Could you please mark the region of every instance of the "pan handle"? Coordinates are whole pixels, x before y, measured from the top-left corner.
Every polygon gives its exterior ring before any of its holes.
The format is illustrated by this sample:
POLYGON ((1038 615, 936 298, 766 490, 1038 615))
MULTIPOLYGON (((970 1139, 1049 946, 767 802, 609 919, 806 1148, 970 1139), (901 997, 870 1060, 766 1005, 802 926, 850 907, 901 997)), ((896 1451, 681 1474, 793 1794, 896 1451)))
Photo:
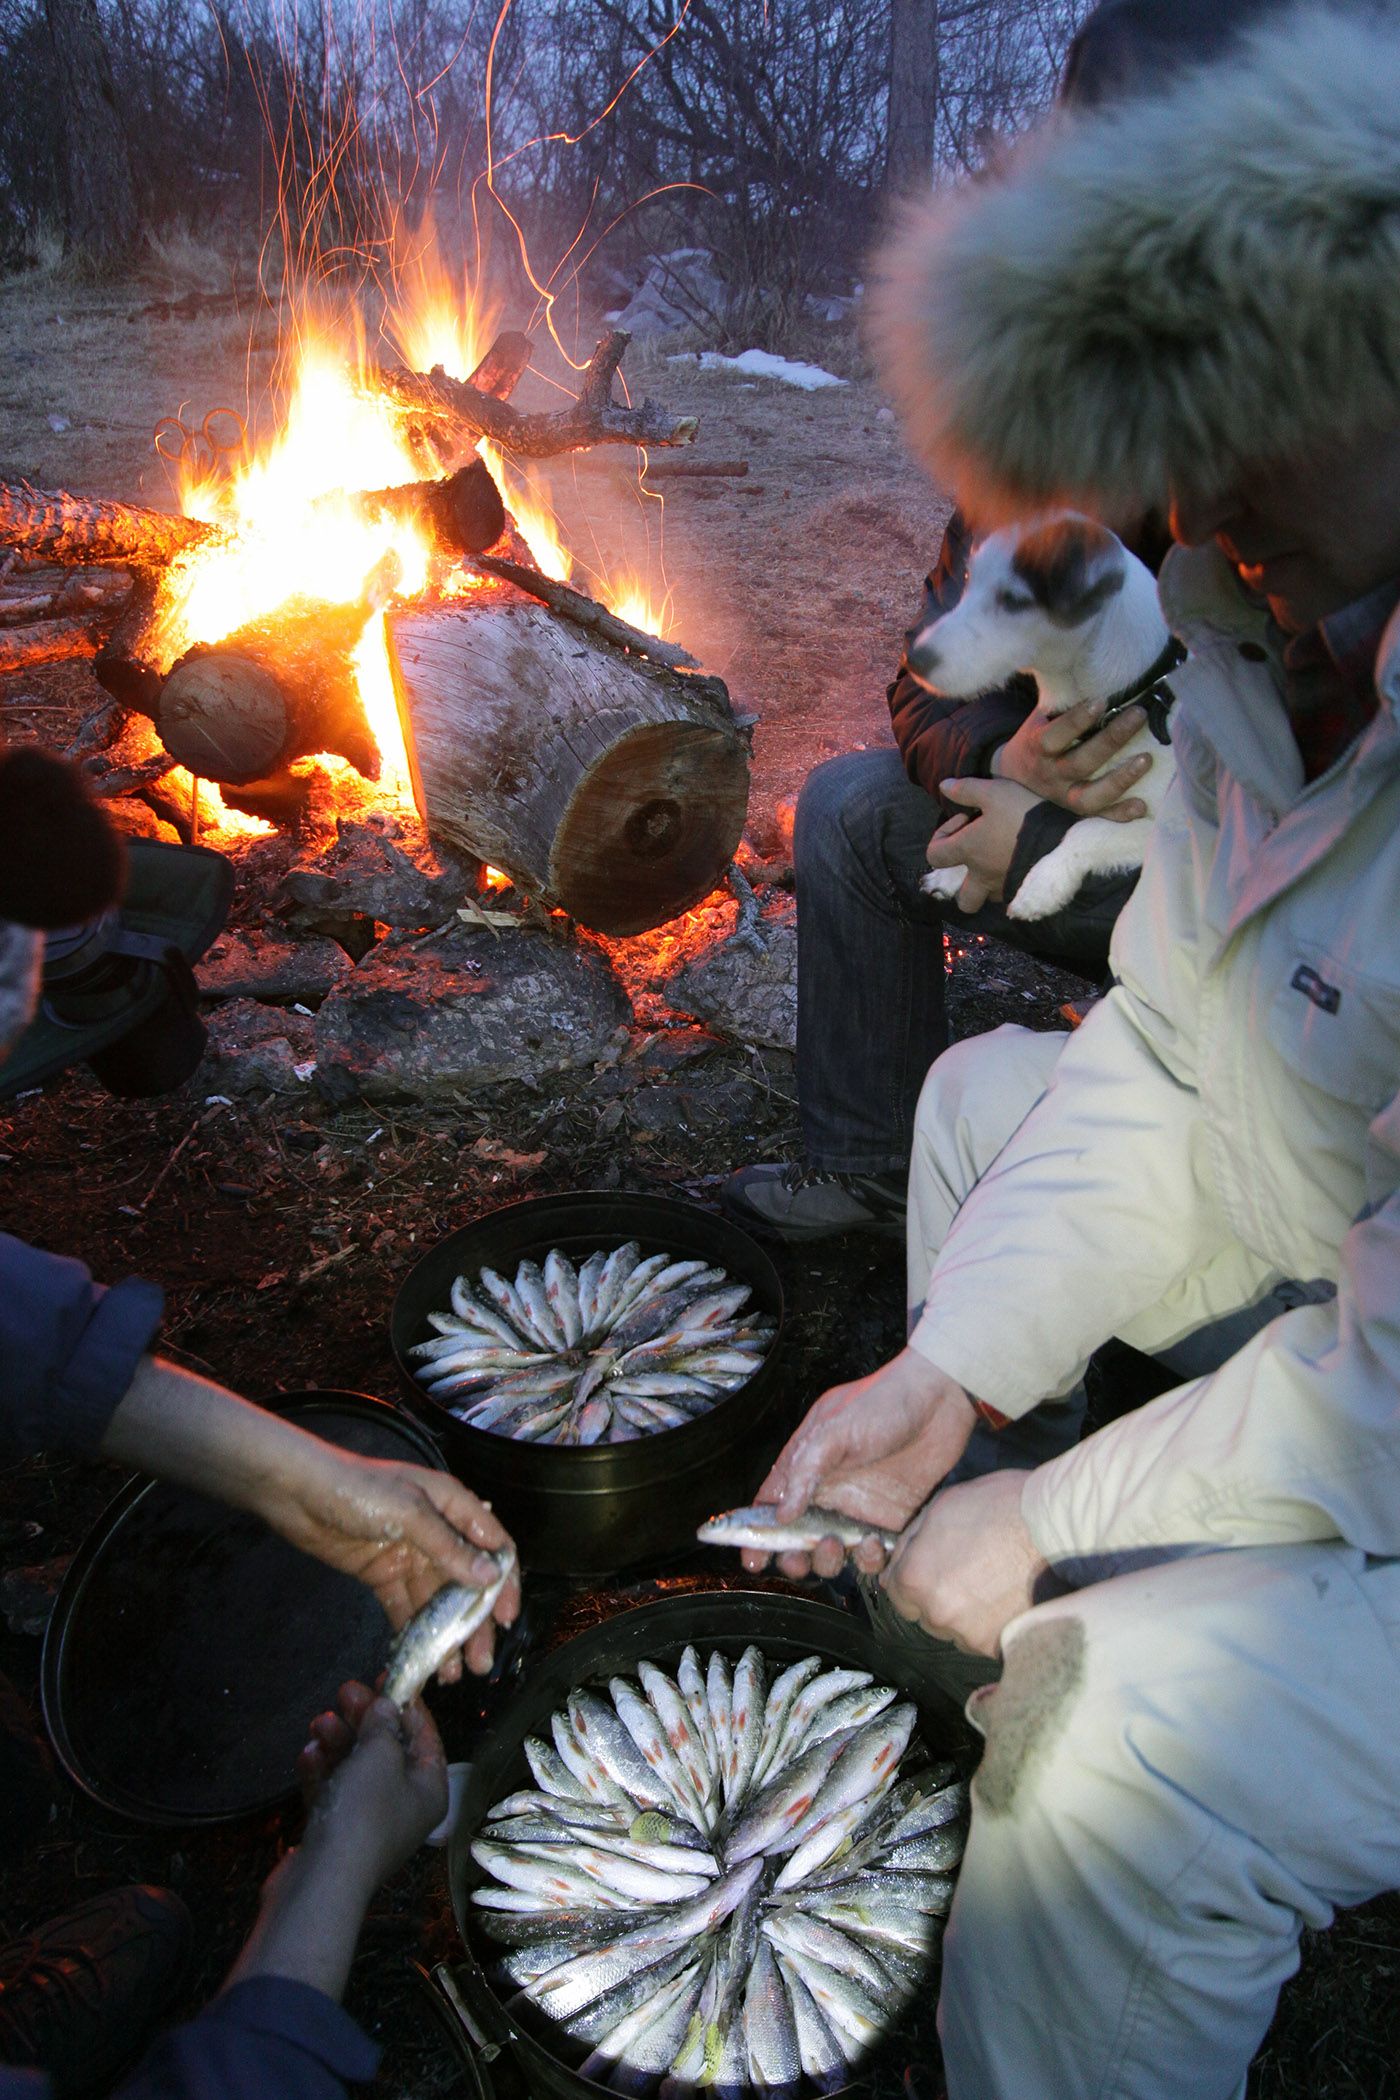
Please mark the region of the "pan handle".
POLYGON ((466 2073, 471 2100, 499 2100, 489 2066, 501 2055, 501 2047, 484 2036, 467 2006, 450 1965, 442 1961, 430 1970, 417 1960, 409 1963, 448 2043, 466 2073))

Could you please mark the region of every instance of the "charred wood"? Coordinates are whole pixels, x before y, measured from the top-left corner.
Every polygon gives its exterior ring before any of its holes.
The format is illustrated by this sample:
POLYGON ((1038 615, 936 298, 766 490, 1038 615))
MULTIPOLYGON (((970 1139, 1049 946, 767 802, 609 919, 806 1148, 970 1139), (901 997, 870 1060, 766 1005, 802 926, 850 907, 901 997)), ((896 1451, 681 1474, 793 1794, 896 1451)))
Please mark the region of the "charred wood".
POLYGON ((196 645, 179 660, 161 686, 152 713, 165 749, 194 773, 229 785, 261 781, 282 771, 292 759, 325 749, 345 758, 368 778, 378 778, 381 758, 358 694, 353 655, 374 607, 363 601, 347 606, 295 599, 266 619, 252 622, 213 645, 196 645))
POLYGON ((471 566, 516 586, 576 625, 594 633, 602 639, 672 669, 695 668, 697 660, 678 645, 669 643, 629 624, 590 597, 548 577, 531 565, 494 556, 482 555, 473 559, 471 566))
POLYGON ((442 417, 460 428, 489 439, 503 450, 531 457, 546 457, 603 444, 670 447, 693 443, 698 429, 697 418, 677 417, 648 399, 632 408, 611 401, 611 382, 630 337, 615 330, 598 344, 574 404, 564 410, 523 412, 468 381, 453 380, 439 365, 426 375, 381 368, 373 377, 373 387, 412 412, 442 417))

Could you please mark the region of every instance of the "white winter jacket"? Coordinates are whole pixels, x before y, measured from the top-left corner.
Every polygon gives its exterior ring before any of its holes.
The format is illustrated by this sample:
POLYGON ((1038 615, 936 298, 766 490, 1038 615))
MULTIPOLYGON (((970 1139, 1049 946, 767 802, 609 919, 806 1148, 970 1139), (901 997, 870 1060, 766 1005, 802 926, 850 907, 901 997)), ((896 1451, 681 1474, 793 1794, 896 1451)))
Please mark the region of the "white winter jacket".
POLYGON ((1050 1087, 963 1206, 940 1252, 913 1345, 978 1397, 1014 1417, 1074 1384, 1094 1347, 1114 1333, 1149 1349, 1258 1298, 1282 1278, 1334 1280, 1337 1299, 1279 1316, 1218 1371, 1166 1395, 1029 1476, 1022 1507, 1039 1548, 1052 1561, 1175 1544, 1253 1544, 1341 1537, 1373 1554, 1400 1555, 1400 723, 1400 614, 1390 623, 1378 659, 1379 712, 1357 743, 1320 778, 1307 785, 1278 687, 1260 646, 1261 622, 1214 551, 1174 552, 1163 574, 1163 606, 1192 655, 1174 681, 1177 778, 1159 814, 1141 879, 1111 947, 1116 987, 1065 1046, 1050 1087))

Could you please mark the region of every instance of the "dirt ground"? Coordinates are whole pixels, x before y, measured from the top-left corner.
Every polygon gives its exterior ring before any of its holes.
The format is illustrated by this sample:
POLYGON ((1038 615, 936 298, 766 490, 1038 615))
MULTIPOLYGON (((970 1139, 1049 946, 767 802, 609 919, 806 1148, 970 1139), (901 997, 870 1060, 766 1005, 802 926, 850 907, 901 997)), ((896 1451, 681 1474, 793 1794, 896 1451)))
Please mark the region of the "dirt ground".
MULTIPOLYGON (((387 1395, 395 1389, 385 1323, 396 1284, 424 1245, 484 1210, 523 1196, 588 1186, 648 1189, 712 1201, 718 1179, 746 1158, 787 1156, 796 1137, 791 1060, 733 1050, 706 1060, 712 1098, 742 1090, 742 1115, 688 1134, 605 1111, 583 1082, 500 1089, 450 1110, 337 1110, 313 1097, 244 1099, 208 1113, 189 1093, 148 1104, 116 1103, 77 1073, 9 1109, 0 1123, 0 1213, 7 1228, 80 1256, 107 1279, 131 1271, 157 1277, 169 1293, 165 1346, 181 1360, 255 1396, 325 1385, 387 1395)), ((837 331, 806 350, 852 383, 816 393, 704 371, 657 348, 628 353, 632 386, 702 418, 697 458, 748 460, 745 479, 667 483, 664 520, 613 456, 554 467, 550 486, 577 553, 594 569, 644 568, 671 593, 671 629, 729 681, 736 704, 758 714, 753 816, 760 828, 821 758, 887 740, 884 691, 946 508, 912 465, 851 340, 837 331)), ((151 308, 159 286, 81 293, 52 276, 0 284, 0 478, 168 503, 168 481, 150 446, 156 420, 183 407, 187 421, 264 388, 273 345, 236 315, 191 319, 151 308)), ((0 1938, 116 1881, 147 1878, 179 1887, 197 1917, 201 1954, 180 2010, 190 2012, 216 1985, 254 1909, 257 1882, 296 1829, 292 1811, 216 1833, 138 1831, 63 1789, 55 1818, 0 1893, 0 1938)), ((1255 2100, 1400 2096, 1400 1899, 1385 1899, 1312 1936, 1251 2080, 1255 2100)), ((367 1926, 348 2001, 388 2050, 375 2092, 427 2099, 463 2088, 412 1981, 411 1961, 451 1958, 454 1940, 442 1854, 424 1854, 380 1895, 367 1926)), ((891 1244, 853 1239, 780 1259, 794 1338, 784 1378, 794 1414, 828 1384, 871 1367, 901 1335, 901 1255, 891 1244)), ((109 1470, 44 1459, 0 1473, 0 1568, 52 1564, 73 1551, 117 1484, 109 1470)), ((951 958, 954 1028, 967 1034, 1012 1017, 1050 1026, 1080 983, 975 942, 951 958)), ((0 681, 0 735, 60 747, 94 694, 80 665, 0 681)), ((33 1634, 0 1630, 0 1669, 33 1698, 40 1650, 33 1634)), ((451 1755, 469 1754, 476 1714, 468 1693, 436 1701, 451 1755)), ((926 2027, 912 2050, 911 2100, 931 2100, 938 2083, 926 2027)))

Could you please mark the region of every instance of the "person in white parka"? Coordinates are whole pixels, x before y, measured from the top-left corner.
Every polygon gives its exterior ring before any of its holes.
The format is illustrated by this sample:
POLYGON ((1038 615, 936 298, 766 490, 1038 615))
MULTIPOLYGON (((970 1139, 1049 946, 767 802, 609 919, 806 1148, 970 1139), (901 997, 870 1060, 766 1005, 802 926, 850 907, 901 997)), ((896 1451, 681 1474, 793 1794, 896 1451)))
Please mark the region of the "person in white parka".
POLYGON ((1003 1029, 941 1058, 920 1104, 910 1188, 910 1345, 888 1366, 817 1401, 761 1491, 791 1514, 816 1501, 904 1530, 882 1578, 888 1603, 930 1633, 1005 1662, 968 1709, 986 1736, 969 1843, 946 1943, 940 2014, 950 2100, 1230 2100, 1297 1962, 1300 1930, 1400 1882, 1400 602, 1400 12, 1393 6, 1300 9, 1154 100, 1055 119, 992 177, 919 213, 891 247, 880 297, 887 367, 912 440, 981 524, 1069 503, 1113 521, 1169 501, 1177 540, 1160 585, 1168 622, 1189 646, 1172 725, 1178 771, 1110 953, 1115 987, 1071 1039, 1003 1029), (1031 1472, 997 1471, 934 1494, 981 1417, 996 1425, 1068 1392, 1110 1335, 1156 1352, 1259 1301, 1290 1276, 1335 1285, 1335 1296, 1282 1313, 1226 1361, 1031 1472))

